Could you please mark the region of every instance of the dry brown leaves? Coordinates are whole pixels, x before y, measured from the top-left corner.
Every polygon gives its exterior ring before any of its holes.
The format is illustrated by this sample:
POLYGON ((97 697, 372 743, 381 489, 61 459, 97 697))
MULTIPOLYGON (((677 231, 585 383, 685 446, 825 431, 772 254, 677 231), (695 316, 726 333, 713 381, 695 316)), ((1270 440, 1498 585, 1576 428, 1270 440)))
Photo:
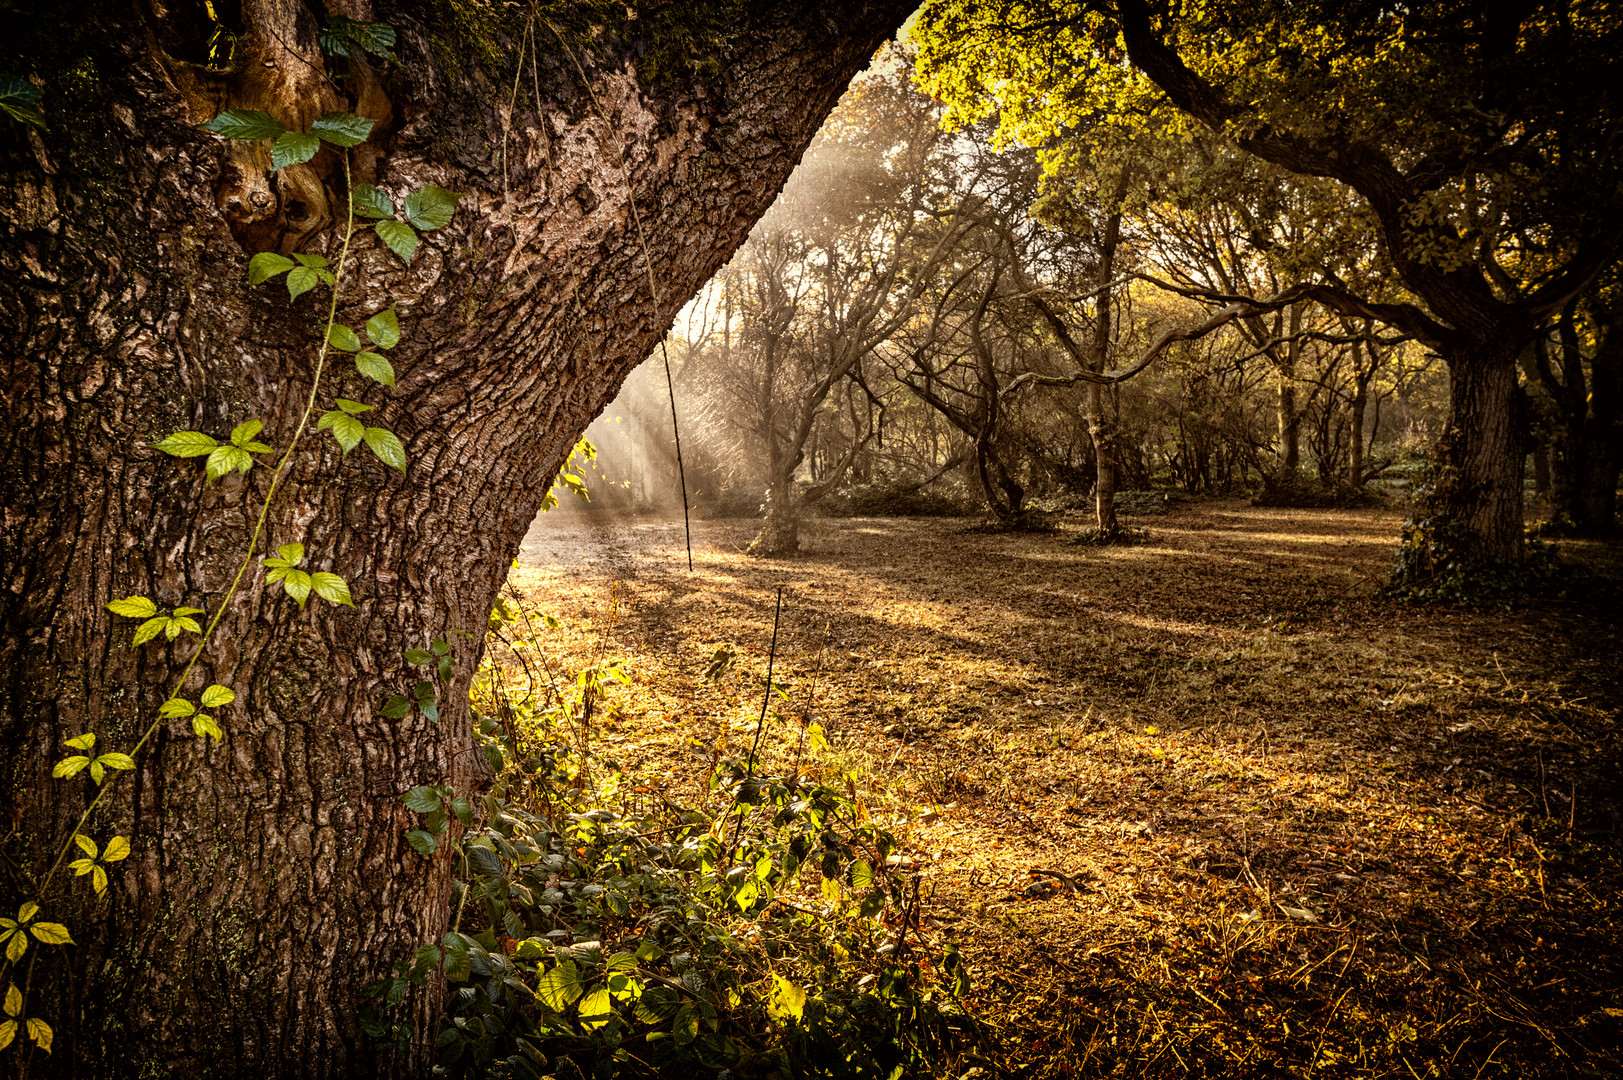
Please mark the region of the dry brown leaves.
POLYGON ((687 573, 679 523, 547 519, 528 537, 512 589, 566 625, 493 656, 515 692, 609 657, 624 657, 632 680, 593 721, 593 749, 621 769, 621 790, 680 800, 701 788, 714 761, 746 754, 760 711, 777 588, 784 589, 775 668, 784 690, 765 731, 766 767, 846 775, 906 842, 933 900, 930 933, 963 946, 978 982, 974 1006, 1001 1034, 981 1064, 1001 1075, 1565 1076, 1622 1074, 1623 987, 1617 859, 1619 661, 1616 613, 1589 606, 1547 606, 1511 613, 1407 608, 1375 597, 1397 535, 1397 515, 1384 511, 1291 511, 1219 502, 1149 519, 1150 543, 1116 550, 1068 543, 1085 521, 1048 535, 973 534, 964 520, 856 519, 816 523, 799 558, 761 561, 743 555, 753 522, 697 522, 694 573, 687 573), (703 677, 718 648, 733 642, 740 659, 720 680, 703 677), (809 722, 825 728, 831 746, 814 752, 803 735, 809 722))

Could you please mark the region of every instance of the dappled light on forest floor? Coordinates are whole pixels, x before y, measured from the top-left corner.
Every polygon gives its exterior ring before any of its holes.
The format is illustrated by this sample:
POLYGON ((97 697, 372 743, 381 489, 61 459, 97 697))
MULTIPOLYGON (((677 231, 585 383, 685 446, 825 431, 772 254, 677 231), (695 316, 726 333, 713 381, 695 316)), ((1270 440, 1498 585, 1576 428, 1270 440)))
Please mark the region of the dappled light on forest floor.
POLYGON ((590 735, 626 791, 661 792, 677 802, 702 789, 715 762, 747 754, 761 705, 776 588, 785 588, 774 671, 782 689, 762 743, 764 768, 849 778, 920 869, 932 941, 959 943, 972 964, 974 1008, 1002 1033, 989 1058, 943 1063, 943 1076, 977 1063, 1013 1075, 1563 1075, 1617 1069, 1623 1005, 1618 919, 1617 626, 1591 608, 1547 606, 1517 613, 1409 608, 1377 597, 1399 526, 1393 511, 1273 511, 1225 502, 1146 519, 1151 545, 1107 549, 1071 543, 1085 521, 1045 534, 975 534, 959 519, 858 519, 815 522, 798 558, 756 561, 741 554, 756 522, 695 521, 694 574, 685 570, 680 523, 541 521, 528 538, 511 589, 564 627, 494 651, 500 674, 519 685, 515 656, 542 656, 559 672, 622 656, 630 677, 590 735), (739 658, 721 678, 704 677, 718 648, 733 643, 739 658), (808 749, 807 725, 826 732, 827 748, 808 749))

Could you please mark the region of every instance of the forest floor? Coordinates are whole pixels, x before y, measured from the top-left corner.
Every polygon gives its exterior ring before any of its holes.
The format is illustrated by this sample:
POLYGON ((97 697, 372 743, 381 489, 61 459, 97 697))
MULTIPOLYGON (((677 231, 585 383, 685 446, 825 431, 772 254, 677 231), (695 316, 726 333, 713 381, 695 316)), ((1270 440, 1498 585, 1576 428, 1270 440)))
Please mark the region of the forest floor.
MULTIPOLYGON (((682 551, 681 522, 553 515, 531 530, 510 586, 564 624, 542 644, 555 672, 622 656, 631 679, 592 733, 595 750, 622 769, 622 784, 699 797, 716 761, 747 754, 759 714, 778 589, 783 589, 774 674, 789 696, 772 715, 762 746, 769 771, 809 759, 805 724, 827 731, 819 767, 852 776, 874 815, 887 821, 921 875, 929 939, 956 942, 971 963, 974 1010, 997 1034, 979 1061, 993 1074, 1016 1076, 1623 1076, 1623 910, 1620 614, 1593 596, 1505 611, 1413 607, 1378 597, 1398 533, 1397 512, 1262 509, 1226 500, 1128 520, 1148 529, 1147 543, 1114 549, 1080 545, 1081 517, 1050 533, 992 534, 963 519, 840 519, 812 523, 797 558, 756 560, 742 553, 755 522, 695 521, 692 572, 682 551), (739 649, 731 675, 704 678, 718 647, 739 649)), ((1569 545, 1570 550, 1616 577, 1618 549, 1569 545)))

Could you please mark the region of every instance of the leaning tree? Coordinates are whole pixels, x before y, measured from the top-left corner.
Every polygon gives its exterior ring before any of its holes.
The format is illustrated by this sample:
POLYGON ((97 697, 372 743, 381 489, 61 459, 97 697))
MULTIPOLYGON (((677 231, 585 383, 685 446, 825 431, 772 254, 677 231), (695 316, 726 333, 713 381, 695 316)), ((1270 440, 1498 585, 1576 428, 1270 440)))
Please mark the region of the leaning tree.
POLYGON ((0 766, 5 773, 6 1018, 48 1021, 55 1043, 45 1055, 39 1027, 14 1025, 5 1063, 39 1076, 410 1076, 427 1072, 437 1003, 431 992, 410 1003, 411 1050, 389 1061, 370 1051, 356 1024, 360 988, 446 929, 450 865, 408 848, 402 792, 424 783, 470 784, 467 680, 491 601, 553 474, 583 428, 770 203, 846 83, 907 12, 913 0, 494 4, 472 0, 106 0, 82 5, 6 6, 0 75, 0 334, 4 341, 0 489, 0 766), (438 637, 459 648, 440 716, 382 705, 417 676, 401 655, 438 637), (73 830, 87 840, 67 854, 84 876, 50 873, 73 830), (323 334, 336 279, 336 324, 373 332, 323 334), (199 628, 214 631, 192 668, 199 628))

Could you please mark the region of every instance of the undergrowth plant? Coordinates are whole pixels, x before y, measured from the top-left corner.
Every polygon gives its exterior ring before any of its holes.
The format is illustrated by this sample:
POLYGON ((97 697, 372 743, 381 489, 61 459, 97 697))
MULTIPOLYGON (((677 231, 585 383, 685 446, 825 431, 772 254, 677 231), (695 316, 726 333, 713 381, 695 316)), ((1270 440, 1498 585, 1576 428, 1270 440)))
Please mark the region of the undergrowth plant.
MULTIPOLYGON (((457 871, 451 932, 397 963, 394 976, 368 989, 377 1004, 362 1017, 367 1032, 381 1042, 404 1050, 411 1030, 394 1016, 412 992, 442 970, 452 989, 437 1046, 436 1074, 449 1077, 639 1077, 731 1069, 793 1077, 899 1077, 925 1074, 974 1037, 978 1026, 960 1004, 968 982, 955 948, 931 956, 919 940, 917 890, 893 868, 896 839, 870 819, 853 785, 816 778, 811 770, 774 774, 738 760, 721 761, 709 772, 707 797, 684 805, 661 793, 654 805, 622 796, 610 767, 597 787, 580 784, 591 772, 576 730, 583 710, 626 676, 612 659, 569 681, 509 696, 491 684, 476 695, 474 716, 481 753, 498 772, 490 791, 474 799, 437 784, 412 789, 403 803, 421 818, 412 845, 426 855, 447 850, 457 871)), ((521 605, 502 605, 495 623, 536 628, 521 605)))
MULTIPOLYGON (((200 739, 224 740, 238 691, 222 683, 188 690, 192 673, 213 642, 220 622, 251 573, 260 573, 303 610, 312 596, 331 604, 353 607, 349 582, 320 566, 321 558, 294 537, 267 537, 271 509, 291 472, 322 398, 323 380, 334 353, 351 357, 357 371, 385 389, 395 384, 394 369, 384 354, 398 343, 402 332, 393 306, 374 313, 358 332, 336 320, 360 218, 374 220, 377 237, 401 258, 410 262, 420 233, 448 225, 460 195, 428 184, 403 197, 404 221, 398 221, 391 197, 373 185, 351 183, 349 150, 367 140, 374 121, 348 112, 329 112, 315 119, 307 131, 292 131, 263 111, 228 109, 202 127, 232 140, 270 141, 274 170, 309 161, 325 143, 342 162, 348 206, 336 260, 311 252, 260 252, 249 261, 248 279, 255 287, 281 277, 292 303, 321 286, 329 291, 308 396, 297 415, 270 419, 285 441, 257 506, 245 551, 227 588, 208 607, 162 607, 145 595, 131 595, 105 605, 114 615, 136 621, 130 647, 188 639, 191 653, 139 738, 126 749, 112 749, 92 730, 69 736, 51 774, 64 783, 92 785, 84 809, 13 918, 0 918, 0 983, 5 984, 0 1051, 24 1035, 42 1051, 50 1052, 55 1033, 47 1018, 29 1014, 28 994, 37 960, 50 948, 73 945, 70 926, 42 916, 65 901, 63 872, 70 870, 103 900, 119 864, 133 852, 130 837, 96 816, 114 784, 133 770, 160 730, 174 725, 200 739), (261 555, 261 541, 280 540, 274 555, 261 555)), ((265 440, 267 421, 250 416, 222 436, 203 431, 177 430, 151 444, 176 459, 204 458, 201 482, 208 485, 231 473, 249 474, 277 450, 265 440)), ((404 472, 409 463, 400 440, 386 427, 361 419, 378 411, 373 404, 339 398, 316 419, 316 431, 329 431, 344 455, 362 443, 386 465, 404 472)), ((330 55, 343 55, 346 47, 388 51, 394 32, 384 24, 341 23, 322 37, 330 55)), ((11 79, 0 90, 31 106, 40 96, 23 94, 11 79)))

